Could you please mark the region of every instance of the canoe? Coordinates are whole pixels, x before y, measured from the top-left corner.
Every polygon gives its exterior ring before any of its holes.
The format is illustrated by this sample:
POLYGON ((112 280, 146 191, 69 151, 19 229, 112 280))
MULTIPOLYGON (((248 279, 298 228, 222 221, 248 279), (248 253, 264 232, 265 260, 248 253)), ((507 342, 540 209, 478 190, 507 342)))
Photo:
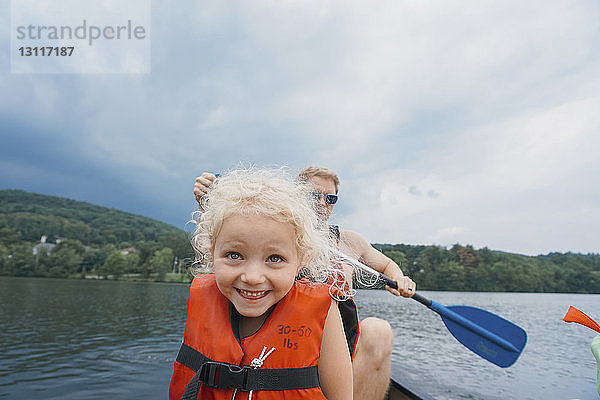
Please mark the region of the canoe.
POLYGON ((388 400, 434 400, 433 398, 415 388, 400 381, 392 379, 391 380, 390 388, 388 394, 388 400))
POLYGON ((388 400, 435 400, 426 393, 413 382, 410 381, 402 372, 401 368, 396 368, 392 367, 390 385, 388 396, 388 400))

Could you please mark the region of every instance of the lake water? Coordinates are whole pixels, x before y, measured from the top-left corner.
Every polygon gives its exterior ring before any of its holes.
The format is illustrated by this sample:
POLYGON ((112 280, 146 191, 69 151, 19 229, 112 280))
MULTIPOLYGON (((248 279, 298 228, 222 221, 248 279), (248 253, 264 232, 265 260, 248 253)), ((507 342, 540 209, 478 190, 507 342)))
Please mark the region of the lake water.
MULTIPOLYGON (((166 399, 174 359, 178 350, 185 321, 188 290, 187 285, 149 283, 13 278, 0 277, 0 399, 129 399, 133 398, 166 399)), ((528 344, 516 364, 504 370, 478 357, 455 340, 435 313, 415 301, 394 297, 383 291, 360 291, 356 297, 361 317, 378 316, 389 320, 395 331, 394 365, 400 366, 408 379, 415 382, 435 399, 598 399, 595 382, 596 364, 589 348, 594 332, 582 326, 563 322, 562 318, 571 304, 598 320, 600 311, 600 295, 504 293, 430 292, 421 293, 442 304, 462 304, 476 306, 503 316, 525 329, 528 335, 528 344)))

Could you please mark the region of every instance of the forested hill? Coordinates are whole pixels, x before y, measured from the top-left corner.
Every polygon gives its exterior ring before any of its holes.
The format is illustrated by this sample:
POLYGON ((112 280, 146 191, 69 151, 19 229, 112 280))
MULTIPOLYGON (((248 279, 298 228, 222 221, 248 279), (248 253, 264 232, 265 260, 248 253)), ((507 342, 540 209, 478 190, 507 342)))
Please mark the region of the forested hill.
POLYGON ((118 278, 128 274, 137 275, 141 279, 164 280, 166 274, 174 270, 185 270, 193 256, 187 235, 183 230, 150 218, 84 202, 15 190, 0 190, 0 275, 67 277, 83 277, 90 275, 118 278), (41 237, 45 236, 45 244, 40 246, 41 237))
POLYGON ((184 232, 165 223, 154 220, 150 218, 92 204, 59 197, 50 196, 17 190, 0 190, 0 227, 11 227, 20 233, 20 239, 29 242, 35 242, 40 240, 41 235, 46 235, 49 242, 54 242, 57 237, 77 240, 86 245, 92 245, 117 244, 121 242, 156 241, 163 237, 173 234, 180 234, 184 232))

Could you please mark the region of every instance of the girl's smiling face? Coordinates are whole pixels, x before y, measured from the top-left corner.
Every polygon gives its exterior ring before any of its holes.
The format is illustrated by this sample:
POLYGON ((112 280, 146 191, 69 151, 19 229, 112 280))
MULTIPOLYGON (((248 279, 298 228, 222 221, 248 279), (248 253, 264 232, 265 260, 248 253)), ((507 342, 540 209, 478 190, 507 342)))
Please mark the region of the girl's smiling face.
POLYGON ((236 214, 225 218, 215 240, 213 250, 214 269, 217 286, 223 295, 228 298, 241 315, 251 318, 261 317, 290 291, 300 267, 300 259, 297 248, 294 227, 290 224, 279 222, 270 217, 262 215, 253 215, 247 216, 236 214))

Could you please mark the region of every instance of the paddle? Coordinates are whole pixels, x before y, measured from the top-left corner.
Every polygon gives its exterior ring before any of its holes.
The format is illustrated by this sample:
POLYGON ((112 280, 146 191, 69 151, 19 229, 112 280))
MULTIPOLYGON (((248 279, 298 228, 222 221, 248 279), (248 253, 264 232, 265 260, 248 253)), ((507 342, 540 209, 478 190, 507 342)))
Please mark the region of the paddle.
MULTIPOLYGON (((572 306, 570 306, 566 314, 563 318, 564 321, 569 323, 574 322, 585 326, 595 331, 600 333, 600 325, 594 320, 586 314, 578 309, 572 306)), ((590 347, 593 354, 596 360, 597 366, 597 391, 600 396, 600 335, 596 335, 593 339, 590 347)))
POLYGON ((563 319, 566 322, 573 322, 578 323, 596 331, 600 333, 600 325, 589 316, 578 309, 570 305, 569 309, 563 319))
MULTIPOLYGON (((412 298, 439 314, 450 333, 462 344, 479 356, 503 368, 511 366, 517 359, 525 347, 527 339, 526 333, 523 329, 511 322, 499 316, 485 310, 469 306, 445 306, 426 298, 415 292, 412 298)), ((385 282, 387 286, 397 290, 397 283, 390 278, 356 260, 336 250, 332 250, 336 255, 346 262, 374 275, 385 282)))

